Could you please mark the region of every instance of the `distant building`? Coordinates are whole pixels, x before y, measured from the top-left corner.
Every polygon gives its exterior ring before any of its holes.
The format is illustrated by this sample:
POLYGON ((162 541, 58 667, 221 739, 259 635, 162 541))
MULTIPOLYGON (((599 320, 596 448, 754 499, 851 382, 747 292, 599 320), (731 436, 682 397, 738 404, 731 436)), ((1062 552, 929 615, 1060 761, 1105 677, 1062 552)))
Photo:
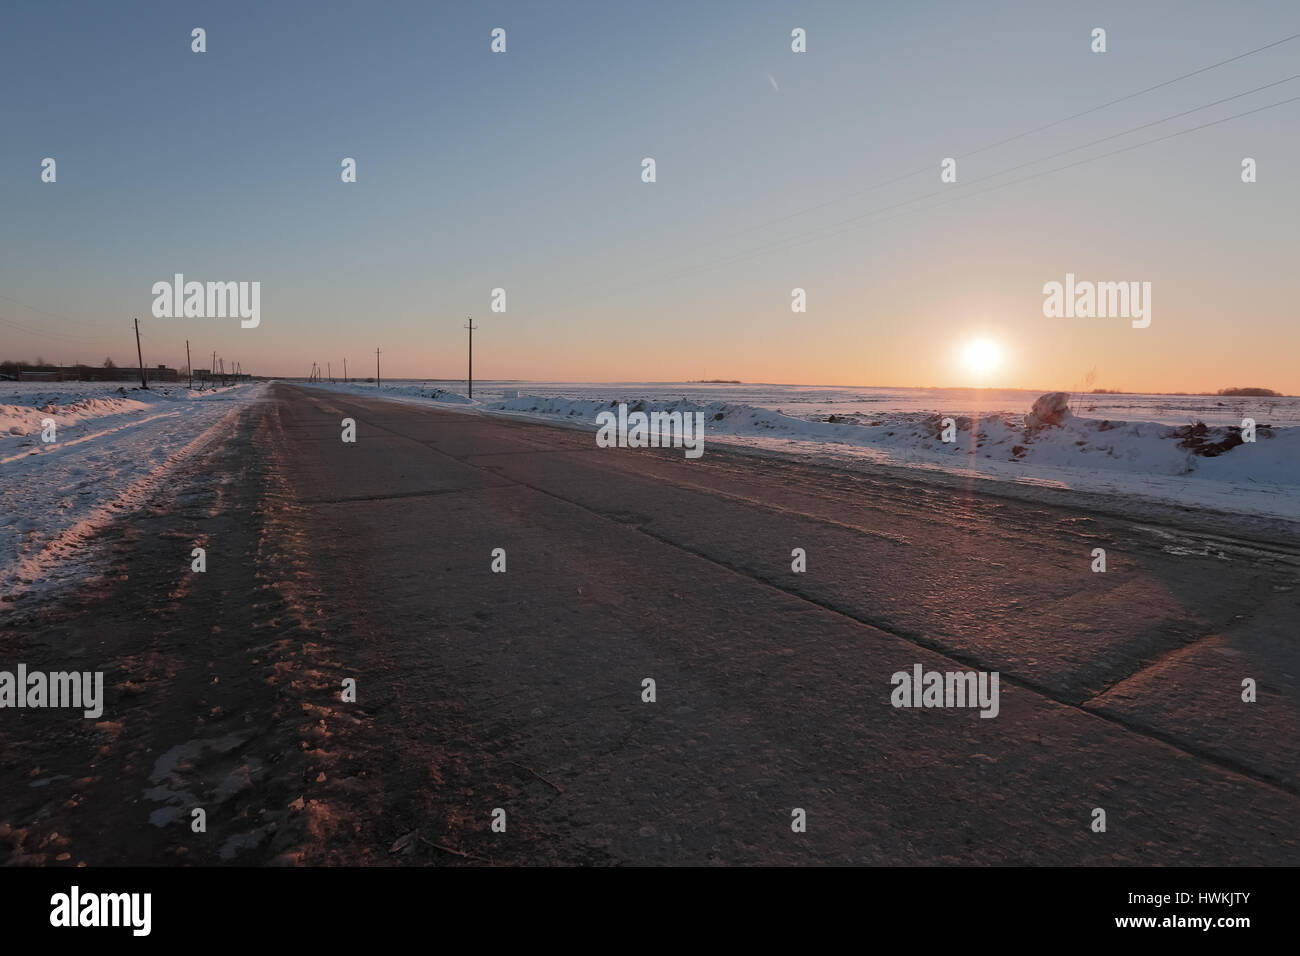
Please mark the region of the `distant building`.
MULTIPOLYGON (((139 367, 110 367, 75 365, 71 366, 22 366, 18 374, 22 381, 78 381, 137 382, 141 379, 139 367)), ((146 382, 179 382, 179 371, 162 365, 144 369, 146 382)))
POLYGON ((193 377, 195 382, 204 384, 221 382, 227 384, 252 381, 252 374, 241 372, 237 374, 229 371, 223 374, 220 370, 214 373, 208 369, 193 369, 193 377))
MULTIPOLYGON (((145 373, 146 381, 173 382, 178 381, 179 376, 178 371, 160 364, 158 366, 145 369, 145 373)), ((138 376, 138 369, 131 370, 138 376)))
POLYGON ((59 381, 66 377, 61 369, 48 367, 19 367, 18 378, 23 381, 59 381))

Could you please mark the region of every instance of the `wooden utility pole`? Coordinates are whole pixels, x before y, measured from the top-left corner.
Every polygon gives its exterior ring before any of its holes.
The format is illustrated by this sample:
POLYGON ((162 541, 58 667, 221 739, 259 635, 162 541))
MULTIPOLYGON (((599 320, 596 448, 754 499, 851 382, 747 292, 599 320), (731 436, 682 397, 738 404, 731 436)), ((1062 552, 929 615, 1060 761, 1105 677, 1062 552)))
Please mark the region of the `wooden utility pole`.
POLYGON ((344 360, 345 385, 348 381, 347 372, 347 361, 345 356, 344 360))
POLYGON ((192 364, 190 356, 190 345, 188 340, 186 340, 187 358, 187 369, 189 376, 189 387, 192 391, 193 379, 193 375, 192 364))
POLYGON ((467 317, 467 325, 466 327, 469 331, 468 340, 469 338, 468 355, 468 397, 472 399, 472 385, 473 381, 472 370, 472 333, 477 327, 472 324, 472 317, 467 317))
POLYGON ((377 390, 380 386, 380 367, 379 363, 380 349, 376 348, 376 378, 377 390))
POLYGON ((332 371, 332 365, 327 359, 327 377, 329 377, 332 385, 333 384, 332 371))
POLYGON ((142 389, 148 390, 148 389, 142 357, 140 342, 138 322, 138 318, 135 319, 135 331, 137 342, 137 350, 142 389))

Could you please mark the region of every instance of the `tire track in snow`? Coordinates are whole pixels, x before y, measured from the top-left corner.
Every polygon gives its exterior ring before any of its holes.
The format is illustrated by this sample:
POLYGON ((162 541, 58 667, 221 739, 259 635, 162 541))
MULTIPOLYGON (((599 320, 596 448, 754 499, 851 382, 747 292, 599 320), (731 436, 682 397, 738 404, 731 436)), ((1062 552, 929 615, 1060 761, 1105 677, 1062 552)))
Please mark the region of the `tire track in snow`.
POLYGON ((174 411, 150 416, 112 428, 102 430, 67 441, 60 441, 51 443, 54 447, 33 446, 23 453, 0 459, 0 464, 6 464, 25 459, 37 455, 49 455, 78 444, 97 438, 142 425, 158 419, 181 415, 181 411, 174 411))
MULTIPOLYGON (((109 524, 140 501, 180 464, 215 441, 229 438, 246 403, 242 401, 191 440, 105 502, 95 507, 86 515, 66 527, 53 532, 33 554, 16 556, 8 565, 0 568, 0 602, 12 602, 21 595, 58 586, 73 577, 82 577, 87 571, 91 556, 85 546, 97 531, 109 524)), ((82 436, 78 441, 115 433, 145 422, 175 416, 181 412, 167 412, 124 426, 104 430, 91 436, 82 436)), ((248 398, 255 401, 261 394, 256 393, 248 398)))

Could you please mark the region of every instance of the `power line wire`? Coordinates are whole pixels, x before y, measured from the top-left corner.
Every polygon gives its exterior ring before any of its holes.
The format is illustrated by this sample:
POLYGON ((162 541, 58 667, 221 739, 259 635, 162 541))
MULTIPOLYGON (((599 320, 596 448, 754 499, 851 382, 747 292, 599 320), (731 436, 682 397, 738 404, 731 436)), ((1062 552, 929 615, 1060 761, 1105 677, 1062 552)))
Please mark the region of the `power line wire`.
POLYGON ((23 333, 74 342, 85 342, 90 340, 85 337, 79 336, 28 327, 12 319, 0 316, 0 324, 23 333))
POLYGON ((1127 101, 1219 67, 1291 41, 1300 38, 1300 32, 1291 35, 1218 62, 1110 101, 1042 126, 1032 129, 963 155, 974 155, 1033 134, 1127 101))
POLYGON ((20 306, 26 309, 76 324, 80 325, 91 326, 96 324, 84 320, 74 319, 64 314, 53 312, 32 306, 9 296, 0 295, 0 298, 20 306))
MULTIPOLYGON (((1033 134, 1044 131, 1149 93, 1300 38, 1300 31, 1280 39, 1100 104, 1048 123, 1040 125, 973 150, 954 154, 963 157, 974 156, 1033 134)), ((870 185, 864 188, 795 212, 721 236, 705 244, 704 249, 731 238, 782 223, 818 210, 852 200, 874 191, 932 171, 932 165, 870 185)), ((678 252, 654 261, 677 257, 678 252)))
MULTIPOLYGON (((1277 81, 1156 120, 1064 150, 1018 164, 973 180, 963 185, 962 191, 966 192, 969 186, 985 182, 1024 168, 1054 159, 1105 142, 1225 103, 1257 92, 1300 79, 1300 73, 1277 81)), ((800 234, 773 241, 770 245, 777 246, 866 218, 952 191, 948 186, 922 195, 871 210, 800 234)), ((747 256, 750 252, 761 251, 764 247, 737 254, 747 256)))
MULTIPOLYGON (((811 242, 840 235, 877 222, 892 221, 902 216, 894 216, 872 222, 861 221, 906 205, 936 196, 949 190, 940 189, 930 193, 861 214, 818 229, 782 239, 756 249, 747 251, 717 262, 705 264, 665 276, 639 281, 633 285, 640 285, 653 281, 662 281, 697 272, 707 271, 748 260, 768 253, 796 247, 811 242), (846 228, 836 229, 837 225, 846 228), (828 228, 835 231, 826 232, 828 228)), ((928 212, 955 201, 1001 189, 1160 142, 1294 102, 1300 101, 1300 95, 1271 104, 1218 119, 1067 164, 979 190, 969 191, 965 189, 944 201, 910 212, 928 212)), ((1070 150, 1014 167, 1019 168, 1072 152, 1084 147, 1077 147, 1070 150)), ((984 182, 1006 174, 1010 169, 984 177, 973 182, 984 182)), ((1157 124, 1149 123, 1140 128, 1145 128, 1157 124)))

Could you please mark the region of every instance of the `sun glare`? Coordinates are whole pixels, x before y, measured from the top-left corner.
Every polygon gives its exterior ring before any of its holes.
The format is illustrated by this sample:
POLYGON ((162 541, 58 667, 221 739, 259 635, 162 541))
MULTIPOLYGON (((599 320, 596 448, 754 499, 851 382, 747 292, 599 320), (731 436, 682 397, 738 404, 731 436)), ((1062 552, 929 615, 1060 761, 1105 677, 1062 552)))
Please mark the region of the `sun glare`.
POLYGON ((970 342, 964 349, 962 355, 964 364, 969 371, 977 375, 986 375, 993 372, 1000 366, 1002 359, 1002 350, 996 343, 986 339, 980 339, 970 342))

